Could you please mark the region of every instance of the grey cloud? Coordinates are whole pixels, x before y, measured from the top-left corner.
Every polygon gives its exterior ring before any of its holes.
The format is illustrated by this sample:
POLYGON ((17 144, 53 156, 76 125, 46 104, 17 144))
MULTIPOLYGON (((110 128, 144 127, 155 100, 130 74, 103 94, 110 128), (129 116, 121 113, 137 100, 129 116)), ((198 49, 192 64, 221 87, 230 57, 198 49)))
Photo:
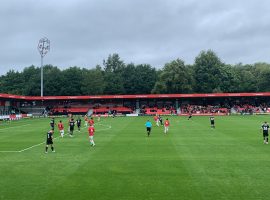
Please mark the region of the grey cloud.
POLYGON ((270 2, 265 0, 255 1, 234 0, 236 1, 186 0, 179 1, 175 0, 164 1, 160 0, 138 0, 134 1, 128 0, 118 0, 114 1, 104 0, 87 1, 87 0, 48 1, 34 0, 3 0, 0 6, 0 22, 2 26, 0 32, 1 45, 0 50, 0 61, 1 75, 10 69, 20 70, 33 64, 37 66, 41 63, 37 48, 38 39, 46 35, 51 41, 51 50, 44 60, 44 64, 51 64, 63 68, 71 66, 78 66, 91 68, 98 64, 102 64, 102 60, 107 58, 110 53, 118 53, 126 63, 133 62, 137 64, 142 63, 147 63, 157 67, 162 67, 165 63, 177 58, 181 58, 187 63, 192 63, 201 50, 213 49, 225 63, 252 63, 260 61, 270 62, 269 52, 270 44, 268 37, 270 32, 270 11, 270 2))

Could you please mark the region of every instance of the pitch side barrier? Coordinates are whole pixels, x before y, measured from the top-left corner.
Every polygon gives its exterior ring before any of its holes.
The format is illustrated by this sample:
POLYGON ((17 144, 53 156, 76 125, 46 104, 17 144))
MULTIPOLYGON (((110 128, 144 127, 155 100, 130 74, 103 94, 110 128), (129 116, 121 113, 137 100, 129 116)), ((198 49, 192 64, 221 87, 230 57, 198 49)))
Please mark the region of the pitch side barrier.
POLYGON ((268 112, 263 113, 255 112, 253 113, 233 113, 229 114, 232 115, 233 117, 233 115, 237 116, 242 115, 270 115, 270 113, 268 112))
MULTIPOLYGON (((211 115, 218 116, 227 116, 231 114, 227 113, 192 113, 192 116, 213 116, 211 115)), ((189 116, 189 114, 178 114, 178 116, 189 116)))
POLYGON ((18 120, 24 118, 31 118, 32 116, 32 114, 15 114, 17 115, 13 114, 15 115, 4 115, 0 116, 0 120, 18 120))

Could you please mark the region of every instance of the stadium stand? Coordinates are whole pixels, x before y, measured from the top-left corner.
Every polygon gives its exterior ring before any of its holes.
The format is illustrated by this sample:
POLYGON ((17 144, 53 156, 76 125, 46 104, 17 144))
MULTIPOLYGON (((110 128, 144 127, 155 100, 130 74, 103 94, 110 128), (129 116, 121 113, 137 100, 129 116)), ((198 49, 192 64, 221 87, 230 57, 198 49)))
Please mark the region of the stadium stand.
POLYGON ((187 115, 191 113, 195 115, 208 115, 213 114, 217 115, 240 114, 270 114, 270 92, 263 93, 225 93, 203 94, 160 94, 138 95, 119 95, 97 96, 57 96, 31 97, 6 94, 0 94, 0 116, 4 115, 19 114, 30 114, 34 116, 58 115, 77 114, 83 115, 87 114, 102 114, 107 115, 112 113, 122 115, 128 114, 149 115, 187 115))

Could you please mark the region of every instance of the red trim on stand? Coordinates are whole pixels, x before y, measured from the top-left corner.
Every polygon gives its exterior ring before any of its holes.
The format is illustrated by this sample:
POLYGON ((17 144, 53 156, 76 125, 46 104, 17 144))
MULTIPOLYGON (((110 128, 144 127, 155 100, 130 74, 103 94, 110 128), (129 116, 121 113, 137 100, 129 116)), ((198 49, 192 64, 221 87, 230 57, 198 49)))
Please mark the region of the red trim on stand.
POLYGON ((79 100, 100 99, 141 99, 160 98, 164 99, 169 98, 199 98, 206 97, 204 98, 219 97, 245 97, 266 96, 270 96, 270 92, 264 92, 260 93, 217 93, 197 94, 152 94, 132 95, 109 95, 89 96, 46 96, 42 97, 38 96, 23 96, 7 94, 1 94, 0 92, 0 98, 12 99, 25 100, 33 100, 31 101, 38 100, 79 100))

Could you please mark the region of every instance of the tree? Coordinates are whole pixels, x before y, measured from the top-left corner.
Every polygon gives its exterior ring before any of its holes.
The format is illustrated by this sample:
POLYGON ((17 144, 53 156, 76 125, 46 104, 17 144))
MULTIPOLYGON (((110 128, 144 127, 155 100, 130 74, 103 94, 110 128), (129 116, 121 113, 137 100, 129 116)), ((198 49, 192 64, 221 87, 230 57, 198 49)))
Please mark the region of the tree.
POLYGON ((150 65, 142 64, 135 66, 135 65, 131 63, 126 66, 123 73, 124 87, 126 94, 146 94, 150 93, 153 88, 156 81, 156 71, 154 67, 153 69, 150 65))
POLYGON ((121 60, 118 54, 109 55, 109 56, 107 60, 103 62, 104 66, 104 74, 105 84, 104 93, 107 94, 125 94, 124 86, 123 84, 124 80, 122 75, 124 70, 125 66, 124 62, 121 60))
POLYGON ((84 70, 83 73, 84 75, 82 81, 82 86, 81 90, 83 95, 99 95, 103 94, 105 84, 104 83, 103 71, 102 70, 100 66, 96 66, 96 68, 94 69, 88 70, 84 70))
POLYGON ((188 93, 192 92, 192 84, 193 82, 192 77, 190 71, 185 65, 183 61, 179 59, 178 59, 166 64, 160 74, 152 92, 155 93, 188 93))
POLYGON ((44 96, 50 96, 59 95, 59 92, 63 86, 66 86, 66 84, 67 83, 63 82, 63 78, 62 73, 60 69, 51 65, 47 65, 45 66, 44 67, 44 96))
POLYGON ((137 87, 138 82, 137 79, 138 79, 137 74, 136 66, 132 63, 130 64, 128 64, 124 69, 122 75, 124 77, 123 80, 124 89, 126 94, 138 94, 137 87))
POLYGON ((221 67, 220 71, 221 75, 220 78, 221 83, 219 87, 220 89, 220 91, 212 91, 215 92, 238 92, 239 90, 239 78, 235 72, 232 66, 228 65, 221 67))
POLYGON ((59 91, 59 95, 80 95, 82 94, 81 90, 82 86, 82 84, 81 80, 83 79, 83 75, 82 70, 78 67, 74 66, 76 67, 71 67, 62 71, 62 76, 63 74, 62 81, 63 79, 61 90, 59 91))
POLYGON ((32 65, 32 66, 25 68, 22 73, 22 77, 23 77, 25 81, 23 89, 23 93, 24 95, 35 96, 39 96, 41 92, 40 87, 41 82, 40 84, 41 77, 40 74, 40 68, 36 67, 32 65))
POLYGON ((195 92, 202 93, 211 93, 218 90, 221 92, 222 78, 222 69, 221 69, 224 65, 213 51, 209 50, 207 52, 203 51, 195 58, 194 71, 193 73, 195 81, 195 92))
POLYGON ((252 72, 256 78, 257 87, 257 91, 265 92, 270 91, 270 64, 264 63, 255 63, 254 66, 254 70, 252 70, 252 72))
POLYGON ((1 75, 0 87, 0 91, 1 93, 18 94, 22 94, 23 92, 24 80, 22 76, 18 71, 17 71, 12 70, 8 71, 6 75, 2 76, 1 75))
POLYGON ((257 88, 257 81, 254 75, 253 70, 253 66, 251 65, 245 65, 239 64, 234 67, 235 74, 238 80, 238 92, 254 92, 258 91, 257 88))

